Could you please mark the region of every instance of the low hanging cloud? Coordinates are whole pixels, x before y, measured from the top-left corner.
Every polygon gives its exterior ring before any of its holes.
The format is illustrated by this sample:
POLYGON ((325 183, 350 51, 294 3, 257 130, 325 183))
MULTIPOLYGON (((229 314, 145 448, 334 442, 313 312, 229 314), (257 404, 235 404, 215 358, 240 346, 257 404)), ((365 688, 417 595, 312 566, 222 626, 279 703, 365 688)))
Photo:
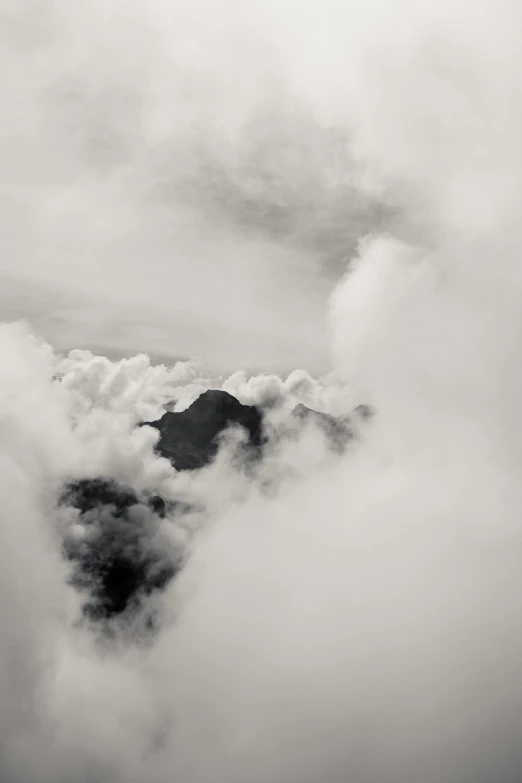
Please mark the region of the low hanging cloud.
POLYGON ((154 660, 157 641, 133 661, 136 641, 170 632, 184 599, 174 595, 187 589, 178 579, 201 533, 232 508, 241 506, 255 489, 250 475, 242 479, 224 451, 215 465, 195 476, 176 474, 169 462, 154 455, 155 437, 150 429, 135 426, 150 408, 154 382, 158 401, 183 369, 153 368, 142 357, 116 364, 75 352, 67 360, 54 356, 50 348, 21 325, 4 326, 0 329, 4 356, 2 394, 4 489, 11 486, 12 495, 4 507, 15 525, 15 538, 4 524, 6 562, 3 607, 7 646, 33 674, 15 682, 11 653, 1 656, 3 691, 2 773, 7 781, 66 779, 75 774, 88 779, 93 769, 104 776, 132 774, 132 767, 153 752, 154 759, 165 743, 160 740, 174 716, 158 691, 158 708, 140 702, 142 689, 161 687, 153 670, 163 667, 163 659, 154 660), (101 726, 90 724, 100 708, 105 711, 104 729, 114 738, 114 721, 126 720, 136 708, 137 734, 119 734, 119 749, 102 741, 101 726), (22 563, 32 568, 13 601, 10 594, 22 563), (137 742, 136 751, 124 762, 127 741, 137 742), (28 715, 17 706, 30 697, 32 705, 28 715), (89 708, 83 700, 83 687, 92 688, 89 708), (120 705, 107 713, 109 701, 120 705))
POLYGON ((315 378, 305 370, 294 370, 285 377, 272 374, 251 375, 241 369, 228 376, 206 372, 202 366, 192 362, 178 362, 173 366, 152 363, 146 354, 116 361, 82 350, 73 350, 58 362, 56 372, 63 385, 75 395, 83 410, 95 406, 123 414, 127 412, 134 420, 152 418, 165 406, 169 409, 182 410, 187 407, 203 392, 209 389, 224 389, 246 405, 256 405, 266 410, 273 408, 289 410, 300 402, 319 411, 336 415, 347 415, 354 407, 354 391, 338 372, 334 371, 323 377, 315 378))
MULTIPOLYGON (((181 54, 189 60, 233 42, 247 60, 251 38, 268 30, 291 90, 315 117, 346 122, 366 193, 392 194, 401 214, 389 231, 363 237, 329 303, 333 374, 316 380, 302 371, 281 378, 203 369, 199 364, 156 366, 142 356, 115 363, 82 351, 61 357, 19 325, 0 328, 0 490, 3 506, 1 535, 0 777, 10 783, 81 781, 215 783, 316 783, 490 782, 513 783, 521 778, 522 689, 518 670, 522 651, 522 579, 520 565, 521 453, 519 339, 520 297, 520 46, 520 10, 511 0, 433 4, 374 0, 358 9, 328 1, 301 7, 284 0, 253 14, 242 4, 196 4, 194 12, 176 8, 180 31, 201 30, 181 54), (119 507, 117 497, 90 516, 59 504, 65 487, 99 477, 134 494, 116 524, 150 523, 163 555, 182 553, 183 568, 142 601, 154 611, 155 631, 144 643, 116 625, 106 637, 81 620, 86 595, 74 587, 74 562, 63 557, 64 524, 90 525, 101 545, 119 507), (235 392, 244 404, 259 404, 270 416, 299 402, 340 417, 365 401, 377 411, 342 454, 332 453, 317 428, 275 446, 252 472, 233 459, 234 440, 225 441, 214 462, 200 471, 178 472, 155 452, 158 434, 138 421, 157 415, 171 401, 181 409, 207 387, 235 392), (166 501, 165 518, 146 505, 156 495, 166 501)), ((122 46, 123 59, 100 57, 100 85, 110 64, 148 79, 146 64, 122 46)), ((8 6, 20 50, 54 26, 19 25, 21 6, 8 6)), ((85 11, 104 52, 113 50, 104 10, 96 4, 96 21, 85 11)), ((106 229, 130 222, 109 210, 108 228, 96 223, 86 257, 106 229)), ((250 76, 236 85, 226 68, 217 74, 240 95, 251 95, 250 76)), ((209 76, 188 84, 212 97, 215 81, 209 76)), ((90 146, 82 153, 103 168, 108 160, 90 146)), ((230 312, 236 327, 251 301, 230 312)), ((208 105, 209 116, 222 104, 220 92, 208 105)), ((27 151, 38 129, 27 122, 27 151)), ((163 116, 153 115, 157 127, 172 127, 163 116)), ((35 170, 26 169, 33 201, 35 170)), ((19 82, 32 93, 22 70, 19 82)))

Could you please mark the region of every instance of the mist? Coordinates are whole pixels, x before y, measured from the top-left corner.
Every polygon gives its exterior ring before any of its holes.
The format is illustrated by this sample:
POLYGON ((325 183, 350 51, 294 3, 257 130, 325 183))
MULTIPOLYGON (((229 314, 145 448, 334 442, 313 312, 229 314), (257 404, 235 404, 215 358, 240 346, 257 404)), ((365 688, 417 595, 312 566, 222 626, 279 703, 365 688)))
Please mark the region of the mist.
POLYGON ((85 348, 120 358, 142 350, 162 359, 199 358, 218 370, 251 369, 289 372, 302 364, 315 373, 330 370, 325 325, 328 293, 362 233, 384 221, 389 208, 385 201, 364 192, 349 150, 349 127, 320 115, 307 97, 297 95, 288 69, 284 29, 263 4, 197 3, 190 9, 180 2, 122 3, 4 2, 2 6, 2 53, 4 74, 1 96, 5 120, 2 132, 2 308, 6 318, 27 318, 59 349, 85 348))
POLYGON ((519 5, 503 1, 320 3, 121 3, 0 3, 4 78, 0 87, 6 120, 2 129, 2 309, 10 323, 0 326, 1 535, 0 777, 8 783, 106 782, 351 783, 512 783, 521 779, 522 688, 519 673, 522 645, 520 351, 521 62, 519 5), (271 422, 299 402, 340 417, 367 402, 376 412, 342 454, 332 451, 317 427, 270 445, 254 468, 237 460, 237 433, 225 437, 215 462, 199 471, 179 473, 155 451, 158 433, 138 423, 158 417, 166 404, 180 411, 207 388, 221 388, 266 410, 271 422), (102 554, 117 533, 146 563, 152 586, 117 622, 87 610, 89 582, 75 569, 90 541, 102 554), (65 488, 101 478, 121 500, 86 512, 82 501, 63 502, 65 488), (148 501, 158 495, 165 501, 164 514, 148 501), (168 578, 156 579, 156 556, 168 578))

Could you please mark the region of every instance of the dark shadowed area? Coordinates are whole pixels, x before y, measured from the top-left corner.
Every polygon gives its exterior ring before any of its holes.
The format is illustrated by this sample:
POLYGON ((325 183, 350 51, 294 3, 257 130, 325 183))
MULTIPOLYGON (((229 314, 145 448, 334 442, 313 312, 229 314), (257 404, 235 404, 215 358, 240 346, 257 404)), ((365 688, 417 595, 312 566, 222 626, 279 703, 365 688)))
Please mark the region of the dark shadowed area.
POLYGON ((165 587, 181 567, 182 553, 174 552, 160 521, 165 519, 165 502, 158 496, 139 499, 132 489, 103 478, 77 480, 66 487, 61 498, 61 503, 79 511, 74 527, 68 530, 64 542, 64 553, 73 565, 71 582, 85 597, 83 608, 84 615, 91 620, 105 620, 119 615, 138 612, 151 594, 165 587))
POLYGON ((246 432, 247 437, 246 448, 259 449, 263 440, 263 419, 261 411, 255 406, 242 405, 235 397, 226 392, 218 390, 208 390, 202 394, 186 410, 179 412, 168 411, 157 421, 143 423, 159 430, 160 436, 157 447, 161 455, 169 459, 178 470, 193 470, 208 464, 217 453, 219 446, 219 435, 229 427, 242 427, 246 432))

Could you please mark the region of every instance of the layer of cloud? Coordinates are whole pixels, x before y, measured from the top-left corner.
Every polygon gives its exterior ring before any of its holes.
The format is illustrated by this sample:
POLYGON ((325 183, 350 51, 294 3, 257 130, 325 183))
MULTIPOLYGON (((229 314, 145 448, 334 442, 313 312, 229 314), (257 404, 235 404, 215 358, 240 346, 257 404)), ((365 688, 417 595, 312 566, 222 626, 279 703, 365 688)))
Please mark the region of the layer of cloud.
MULTIPOLYGON (((168 462, 152 453, 156 435, 148 428, 135 428, 135 424, 170 394, 176 383, 189 381, 194 369, 183 363, 173 368, 153 367, 143 355, 116 364, 77 350, 65 359, 54 355, 48 345, 32 336, 25 326, 14 324, 0 327, 2 350, 2 493, 4 510, 1 611, 5 645, 0 656, 2 741, 0 768, 5 781, 90 779, 93 774, 118 781, 145 774, 146 758, 152 759, 148 774, 164 777, 171 765, 171 722, 177 722, 169 702, 179 684, 173 660, 173 678, 163 683, 161 671, 167 663, 160 646, 136 647, 152 619, 165 633, 185 602, 172 593, 156 596, 184 562, 203 523, 205 530, 230 509, 243 503, 252 492, 251 477, 241 476, 230 462, 225 447, 216 465, 197 476, 177 475, 168 462), (103 582, 114 562, 145 568, 142 581, 130 597, 123 623, 113 625, 110 637, 100 640, 99 629, 78 622, 83 614, 97 624, 121 609, 103 602, 112 596, 103 582), (165 516, 152 513, 145 499, 158 491, 166 501, 165 516), (100 501, 89 507, 89 485, 103 475, 106 488, 94 493, 100 501)), ((326 446, 319 437, 316 464, 327 455, 326 446)), ((270 479, 273 465, 265 475, 270 479)))
POLYGON ((387 208, 361 190, 349 150, 349 127, 321 120, 312 101, 297 97, 287 71, 284 34, 257 1, 241 7, 233 0, 185 5, 158 0, 148 3, 42 2, 2 0, 2 51, 4 80, 0 93, 5 118, 0 151, 2 178, 2 280, 23 290, 14 301, 7 290, 0 302, 4 314, 33 319, 35 327, 59 348, 94 347, 133 353, 140 350, 172 357, 198 357, 222 370, 267 368, 280 371, 301 363, 314 371, 328 368, 324 321, 327 294, 362 232, 381 223, 387 208))
MULTIPOLYGON (((355 401, 370 401, 379 411, 357 443, 341 460, 321 450, 318 437, 269 456, 257 475, 235 469, 224 451, 214 466, 195 475, 181 476, 153 453, 155 433, 133 427, 142 410, 171 399, 182 400, 207 383, 198 367, 152 368, 142 357, 117 365, 80 352, 66 358, 62 383, 50 380, 60 369, 49 348, 13 326, 1 330, 1 488, 4 512, 0 604, 4 644, 0 653, 0 772, 9 783, 104 779, 117 782, 250 783, 311 781, 370 783, 520 781, 522 612, 520 559, 521 375, 519 368, 520 268, 520 159, 519 11, 513 2, 369 2, 362 8, 333 2, 310 3, 299 14, 291 1, 266 6, 263 16, 250 17, 250 6, 196 4, 210 30, 199 39, 206 48, 244 39, 241 57, 258 50, 250 46, 252 30, 269 29, 300 101, 311 101, 316 115, 351 118, 355 152, 375 192, 392 190, 403 214, 394 234, 366 238, 331 301, 332 352, 338 374, 325 383, 305 378, 305 393, 333 411, 350 381, 355 401), (162 596, 162 627, 151 646, 100 646, 87 629, 74 625, 81 607, 61 558, 54 503, 64 478, 103 475, 142 491, 157 492, 166 498, 200 498, 206 511, 191 529, 171 519, 189 553, 185 568, 162 596), (189 381, 193 390, 179 393, 177 383, 189 381)), ((222 381, 252 401, 289 403, 299 395, 299 375, 279 380, 236 375, 222 381)), ((195 20, 187 10, 181 30, 194 30, 195 20)), ((188 35, 184 56, 197 58, 188 35)), ((207 106, 213 118, 222 93, 207 106)), ((242 90, 252 93, 248 69, 242 90)))
MULTIPOLYGON (((521 696, 516 677, 522 645, 519 566, 516 546, 520 500, 517 463, 472 434, 473 410, 463 408, 451 426, 432 409, 411 411, 415 427, 434 417, 428 432, 408 430, 404 417, 392 432, 386 405, 344 459, 328 457, 318 433, 271 456, 255 475, 239 475, 224 452, 213 467, 191 477, 176 476, 169 464, 153 455, 154 439, 133 427, 140 406, 135 377, 112 365, 114 406, 110 407, 94 361, 81 406, 79 384, 53 381, 57 363, 48 347, 19 327, 2 327, 3 373, 2 393, 4 510, 2 615, 7 643, 0 658, 2 677, 2 773, 7 781, 90 780, 93 775, 115 781, 151 780, 315 780, 320 773, 329 780, 402 780, 406 777, 453 781, 465 776, 489 779, 492 768, 514 780, 520 769, 515 739, 521 696), (78 622, 84 597, 69 586, 71 571, 60 555, 64 519, 55 505, 65 482, 90 470, 171 499, 198 499, 206 508, 193 525, 181 514, 164 519, 162 556, 167 562, 170 547, 187 562, 171 587, 149 605, 159 622, 157 635, 142 647, 143 627, 129 625, 109 643, 78 622)), ((96 536, 108 523, 114 536, 125 519, 109 519, 103 508, 87 521, 96 536)), ((149 512, 138 506, 121 538, 128 543, 149 512)), ((147 368, 141 360, 143 400, 148 403, 147 368)), ((69 535, 78 535, 73 518, 69 535)))
POLYGON ((192 362, 178 362, 172 366, 153 364, 146 353, 115 362, 86 350, 74 350, 56 361, 56 376, 60 378, 62 384, 76 399, 83 413, 95 406, 111 412, 126 414, 134 421, 151 420, 160 415, 163 406, 181 411, 208 389, 224 389, 246 405, 258 405, 267 413, 273 408, 287 412, 300 402, 315 410, 336 415, 346 415, 355 407, 353 390, 339 373, 333 372, 317 379, 304 370, 295 370, 283 377, 273 374, 251 375, 241 369, 228 376, 210 372, 199 364, 192 362))

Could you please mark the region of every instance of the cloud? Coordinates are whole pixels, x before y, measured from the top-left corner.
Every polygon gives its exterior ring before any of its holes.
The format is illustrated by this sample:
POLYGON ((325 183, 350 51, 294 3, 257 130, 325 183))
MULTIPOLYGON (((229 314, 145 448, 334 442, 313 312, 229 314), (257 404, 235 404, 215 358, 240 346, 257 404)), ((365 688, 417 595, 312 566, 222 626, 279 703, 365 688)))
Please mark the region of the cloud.
POLYGON ((24 325, 3 325, 0 330, 2 346, 2 492, 4 506, 1 615, 7 644, 0 656, 2 691, 2 776, 8 781, 87 779, 93 773, 131 779, 150 757, 152 774, 166 775, 165 741, 170 747, 171 697, 177 682, 162 682, 164 659, 150 652, 132 652, 133 644, 145 632, 151 618, 158 617, 158 628, 169 628, 183 601, 168 593, 156 597, 192 549, 191 540, 206 519, 208 524, 250 495, 251 478, 239 475, 227 459, 226 447, 214 467, 194 478, 176 475, 168 462, 153 455, 154 434, 134 426, 155 396, 159 401, 172 384, 192 375, 184 364, 171 369, 152 367, 144 357, 113 363, 76 350, 66 359, 55 356, 47 344, 34 338, 24 325), (115 606, 102 603, 111 594, 104 581, 126 564, 143 579, 129 592, 125 624, 114 625, 109 649, 89 625, 77 625, 82 613, 99 623, 115 606), (161 519, 147 507, 146 498, 158 490, 167 502, 166 515, 161 519), (89 505, 89 487, 96 485, 97 503, 89 505), (130 612, 133 599, 143 612, 130 612), (119 488, 115 482, 124 482, 132 489, 119 488))
MULTIPOLYGON (((143 357, 114 364, 80 352, 65 360, 62 383, 52 382, 62 360, 17 326, 1 329, 1 490, 4 504, 0 612, 2 618, 0 770, 7 783, 98 779, 189 783, 350 780, 355 783, 519 780, 521 704, 520 445, 519 247, 519 11, 513 2, 383 3, 376 0, 360 8, 332 2, 311 3, 297 15, 293 1, 269 5, 260 17, 238 7, 198 5, 209 25, 198 46, 212 52, 226 42, 231 57, 247 58, 253 29, 277 31, 272 43, 298 101, 313 107, 313 116, 341 118, 352 126, 353 153, 371 191, 389 195, 400 208, 393 225, 364 239, 331 300, 330 319, 335 375, 317 382, 303 372, 280 379, 214 371, 220 384, 252 401, 289 406, 302 395, 333 413, 350 385, 354 402, 369 400, 378 412, 341 460, 329 453, 314 434, 269 455, 256 475, 235 469, 223 450, 214 465, 194 475, 179 475, 153 453, 154 432, 133 426, 141 411, 172 398, 185 401, 213 378, 199 367, 155 368, 143 357), (161 629, 150 646, 125 645, 123 638, 105 646, 74 622, 82 608, 62 560, 54 504, 64 481, 100 475, 167 499, 198 499, 206 510, 197 520, 170 519, 189 553, 185 567, 160 596, 161 629), (239 55, 231 44, 245 36, 239 55)), ((236 85, 223 70, 207 105, 213 119, 224 95, 252 95, 251 71, 236 85)), ((126 47, 111 67, 143 74, 126 47)), ((90 167, 115 165, 88 146, 82 148, 90 167)), ((116 209, 105 212, 107 224, 128 226, 116 209)), ((198 48, 189 34, 183 57, 197 60, 198 48)), ((181 30, 191 32, 198 23, 187 10, 181 30)), ((107 41, 101 36, 100 69, 104 72, 107 41)), ((241 138, 231 113, 226 133, 241 138)), ((196 73, 190 94, 204 88, 196 73)), ((242 322, 232 305, 234 326, 242 322)), ((228 288, 225 275, 216 290, 228 288)))
POLYGON ((284 43, 261 3, 242 8, 233 0, 198 3, 188 10, 178 3, 139 3, 45 2, 37 7, 29 0, 14 4, 4 0, 3 60, 7 77, 0 93, 6 121, 2 136, 2 278, 23 291, 14 304, 7 292, 2 298, 3 313, 34 320, 36 328, 60 349, 81 347, 133 353, 139 350, 174 358, 199 357, 223 372, 242 366, 288 372, 296 362, 314 371, 328 370, 324 318, 328 290, 362 232, 382 221, 387 208, 361 191, 348 148, 348 129, 321 122, 309 101, 297 99, 286 77, 284 43))

